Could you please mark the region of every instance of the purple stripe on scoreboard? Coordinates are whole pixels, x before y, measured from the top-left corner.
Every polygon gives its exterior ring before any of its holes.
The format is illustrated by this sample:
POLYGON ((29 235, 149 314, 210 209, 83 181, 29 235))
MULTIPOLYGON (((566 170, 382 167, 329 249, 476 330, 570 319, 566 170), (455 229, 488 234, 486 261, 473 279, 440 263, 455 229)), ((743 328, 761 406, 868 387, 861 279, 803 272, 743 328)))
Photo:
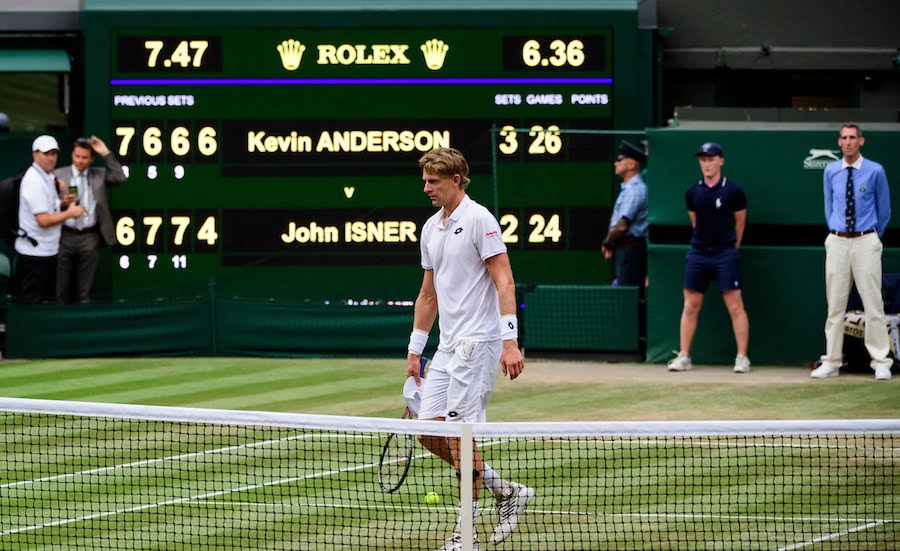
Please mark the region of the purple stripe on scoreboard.
POLYGON ((613 79, 606 77, 591 78, 587 77, 534 77, 482 78, 314 78, 302 79, 250 78, 183 78, 133 79, 110 79, 111 86, 147 86, 154 85, 177 86, 181 85, 202 86, 327 86, 333 85, 346 86, 365 85, 369 86, 378 85, 557 85, 612 84, 613 79))

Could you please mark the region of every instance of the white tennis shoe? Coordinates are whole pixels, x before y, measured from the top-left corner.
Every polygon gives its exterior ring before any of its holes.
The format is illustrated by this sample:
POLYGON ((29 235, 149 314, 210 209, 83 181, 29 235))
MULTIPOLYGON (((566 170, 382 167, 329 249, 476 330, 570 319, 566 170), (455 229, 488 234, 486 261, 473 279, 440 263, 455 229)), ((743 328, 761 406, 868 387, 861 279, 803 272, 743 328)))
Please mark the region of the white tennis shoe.
POLYGON ((734 373, 749 373, 751 363, 748 357, 743 355, 737 355, 735 359, 734 368, 734 373))
POLYGON ((891 371, 890 367, 880 366, 875 368, 875 380, 891 380, 891 371))
MULTIPOLYGON (((443 546, 436 551, 462 551, 462 533, 456 529, 451 536, 446 540, 443 546)), ((480 546, 476 532, 474 535, 473 551, 480 551, 480 546)))
POLYGON ((497 544, 505 540, 515 529, 520 521, 520 517, 525 511, 530 503, 533 499, 535 494, 534 490, 521 484, 513 482, 510 486, 504 489, 502 499, 498 500, 496 504, 499 516, 499 522, 494 531, 490 540, 492 544, 497 544))
POLYGON ((667 367, 669 371, 687 371, 693 368, 691 360, 689 356, 678 354, 676 358, 673 359, 668 362, 667 367))
POLYGON ((838 377, 840 369, 839 367, 835 367, 829 364, 823 364, 818 367, 811 372, 811 377, 818 379, 834 377, 838 377))

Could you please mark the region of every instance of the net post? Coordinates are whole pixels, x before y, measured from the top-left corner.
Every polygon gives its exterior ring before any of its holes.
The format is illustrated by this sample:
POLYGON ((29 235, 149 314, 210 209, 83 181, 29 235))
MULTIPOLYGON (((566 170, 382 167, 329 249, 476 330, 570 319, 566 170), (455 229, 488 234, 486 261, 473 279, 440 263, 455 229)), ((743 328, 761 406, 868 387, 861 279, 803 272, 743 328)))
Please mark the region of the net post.
POLYGON ((472 506, 474 497, 472 492, 474 464, 473 457, 474 453, 473 428, 471 423, 462 423, 460 438, 460 501, 462 522, 461 526, 462 536, 462 551, 472 551, 474 544, 474 527, 472 506))

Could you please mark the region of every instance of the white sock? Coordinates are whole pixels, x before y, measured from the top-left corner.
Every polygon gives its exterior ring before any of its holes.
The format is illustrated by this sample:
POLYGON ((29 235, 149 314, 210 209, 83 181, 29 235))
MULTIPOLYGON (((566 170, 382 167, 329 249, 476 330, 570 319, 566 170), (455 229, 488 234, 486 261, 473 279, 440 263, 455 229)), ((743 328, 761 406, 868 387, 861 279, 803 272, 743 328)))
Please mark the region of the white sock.
POLYGON ((503 490, 511 484, 502 478, 489 464, 485 463, 483 465, 483 483, 489 490, 496 499, 501 499, 503 490))

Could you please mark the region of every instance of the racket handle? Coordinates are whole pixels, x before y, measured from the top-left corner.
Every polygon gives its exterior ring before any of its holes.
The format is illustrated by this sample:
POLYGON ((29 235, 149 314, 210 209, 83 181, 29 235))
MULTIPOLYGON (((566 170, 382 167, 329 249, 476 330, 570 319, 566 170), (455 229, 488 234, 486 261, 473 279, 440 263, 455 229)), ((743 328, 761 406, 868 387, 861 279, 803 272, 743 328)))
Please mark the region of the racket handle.
POLYGON ((420 377, 423 377, 425 372, 425 368, 429 360, 429 358, 422 356, 420 358, 420 377))

